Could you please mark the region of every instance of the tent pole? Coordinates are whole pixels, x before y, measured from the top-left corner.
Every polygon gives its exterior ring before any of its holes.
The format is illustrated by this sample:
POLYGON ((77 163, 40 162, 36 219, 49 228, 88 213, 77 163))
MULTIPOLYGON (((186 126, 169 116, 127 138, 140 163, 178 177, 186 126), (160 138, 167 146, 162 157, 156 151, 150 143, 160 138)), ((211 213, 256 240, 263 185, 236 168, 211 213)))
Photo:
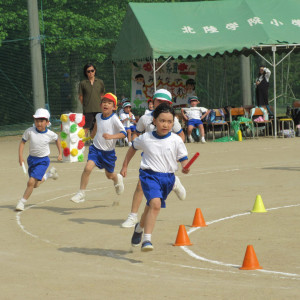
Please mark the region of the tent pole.
POLYGON ((154 90, 154 94, 156 91, 156 72, 155 59, 153 59, 153 78, 154 90))
POLYGON ((116 96, 117 91, 116 90, 116 71, 114 62, 112 63, 113 65, 113 73, 114 87, 114 93, 116 96))
POLYGON ((276 45, 274 45, 272 46, 273 58, 273 75, 274 81, 273 85, 274 93, 274 133, 275 139, 277 136, 277 121, 276 116, 277 118, 277 112, 276 108, 277 104, 276 91, 276 45))

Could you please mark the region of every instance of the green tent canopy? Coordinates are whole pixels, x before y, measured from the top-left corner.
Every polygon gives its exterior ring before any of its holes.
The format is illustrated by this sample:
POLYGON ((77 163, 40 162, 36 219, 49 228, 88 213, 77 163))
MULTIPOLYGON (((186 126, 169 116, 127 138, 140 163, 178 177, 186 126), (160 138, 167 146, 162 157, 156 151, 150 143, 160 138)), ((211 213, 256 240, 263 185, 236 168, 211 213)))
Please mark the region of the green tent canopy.
POLYGON ((228 1, 212 1, 165 3, 129 3, 127 11, 117 43, 112 55, 113 62, 127 61, 148 60, 171 57, 175 58, 202 57, 209 55, 214 56, 218 54, 250 54, 253 48, 265 46, 261 48, 269 51, 272 45, 285 46, 277 48, 277 52, 287 51, 287 45, 300 46, 300 0, 230 0, 228 1))
MULTIPOLYGON (((274 87, 274 116, 276 121, 276 66, 293 51, 300 51, 300 0, 224 0, 222 1, 181 2, 171 3, 129 3, 127 11, 118 40, 112 55, 113 62, 126 62, 142 60, 148 60, 152 61, 154 88, 156 87, 156 61, 160 58, 165 59, 165 64, 170 58, 180 59, 222 55, 248 55, 254 52, 263 58, 267 63, 273 67, 274 87), (288 53, 280 61, 276 62, 276 53, 288 53), (272 61, 268 61, 263 55, 268 52, 273 54, 272 61)), ((277 124, 274 122, 275 138, 277 124)))

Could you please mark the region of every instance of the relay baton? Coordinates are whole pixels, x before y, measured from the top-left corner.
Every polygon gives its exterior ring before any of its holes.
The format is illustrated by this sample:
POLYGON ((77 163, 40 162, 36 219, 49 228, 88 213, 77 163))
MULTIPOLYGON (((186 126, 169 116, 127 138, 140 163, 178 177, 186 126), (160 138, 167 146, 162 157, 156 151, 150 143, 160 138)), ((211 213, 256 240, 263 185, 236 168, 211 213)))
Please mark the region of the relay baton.
POLYGON ((24 174, 25 174, 26 176, 27 172, 24 162, 22 162, 22 166, 24 174))
POLYGON ((190 160, 184 168, 185 169, 191 168, 190 167, 199 156, 200 154, 201 153, 197 152, 195 154, 190 160))
POLYGON ((92 139, 91 137, 85 137, 81 140, 84 142, 85 142, 92 139))

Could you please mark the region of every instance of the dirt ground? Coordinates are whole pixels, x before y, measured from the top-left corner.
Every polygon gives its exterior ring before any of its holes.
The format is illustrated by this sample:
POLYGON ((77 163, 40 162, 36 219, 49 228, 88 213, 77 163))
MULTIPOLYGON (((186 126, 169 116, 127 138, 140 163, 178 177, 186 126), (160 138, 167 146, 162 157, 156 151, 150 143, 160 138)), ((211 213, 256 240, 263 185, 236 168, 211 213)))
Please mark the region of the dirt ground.
MULTIPOLYGON (((1 184, 0 209, 1 239, 0 271, 1 299, 207 299, 299 299, 300 289, 300 195, 299 191, 300 169, 299 151, 300 147, 300 138, 285 139, 259 138, 227 143, 187 144, 189 156, 199 151, 201 156, 192 167, 189 175, 178 174, 187 191, 187 200, 179 201, 173 192, 169 196, 166 209, 161 210, 153 235, 154 252, 142 253, 140 247, 134 248, 129 245, 133 230, 119 227, 130 211, 132 196, 137 182, 140 156, 137 152, 130 166, 128 176, 124 179, 126 192, 121 196, 116 196, 112 183, 106 179, 104 173, 98 169, 92 173, 87 192, 86 202, 77 205, 68 199, 78 190, 80 178, 85 163, 57 163, 55 145, 51 145, 51 164, 57 168, 60 178, 56 181, 50 179, 33 192, 25 211, 18 213, 13 210, 24 191, 27 180, 17 160, 18 145, 20 140, 19 136, 0 138, 2 163, 0 172, 1 184), (239 269, 243 262, 247 245, 252 245, 262 270, 247 271, 239 269), (173 246, 177 236, 179 226, 184 224, 193 245, 181 247, 173 246), (208 227, 195 228, 191 227, 196 208, 200 208, 208 227), (251 213, 257 195, 261 195, 267 213, 251 213), (119 205, 112 204, 119 199, 119 205)), ((120 170, 127 148, 116 147, 117 159, 116 171, 120 170)), ((28 144, 25 150, 28 154, 28 144)))

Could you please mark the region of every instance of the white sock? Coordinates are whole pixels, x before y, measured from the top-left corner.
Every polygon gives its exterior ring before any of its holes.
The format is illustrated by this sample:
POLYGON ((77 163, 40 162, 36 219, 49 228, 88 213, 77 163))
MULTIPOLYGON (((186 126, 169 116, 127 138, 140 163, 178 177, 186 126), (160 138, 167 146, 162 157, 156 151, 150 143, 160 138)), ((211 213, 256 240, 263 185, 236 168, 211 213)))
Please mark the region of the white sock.
POLYGON ((152 234, 144 234, 143 238, 143 242, 148 241, 150 241, 151 243, 151 238, 152 234))
POLYGON ((187 137, 190 139, 193 137, 190 135, 187 137))
POLYGON ((128 142, 128 138, 126 136, 125 140, 127 144, 128 142))
POLYGON ((26 199, 22 198, 20 201, 24 203, 28 202, 27 201, 26 199))
POLYGON ((139 222, 135 230, 135 232, 139 233, 143 232, 143 228, 139 225, 141 224, 139 222))
POLYGON ((132 213, 131 211, 130 215, 131 217, 136 218, 138 214, 139 213, 132 213))
POLYGON ((79 193, 83 193, 81 194, 85 195, 85 190, 79 190, 79 193))

